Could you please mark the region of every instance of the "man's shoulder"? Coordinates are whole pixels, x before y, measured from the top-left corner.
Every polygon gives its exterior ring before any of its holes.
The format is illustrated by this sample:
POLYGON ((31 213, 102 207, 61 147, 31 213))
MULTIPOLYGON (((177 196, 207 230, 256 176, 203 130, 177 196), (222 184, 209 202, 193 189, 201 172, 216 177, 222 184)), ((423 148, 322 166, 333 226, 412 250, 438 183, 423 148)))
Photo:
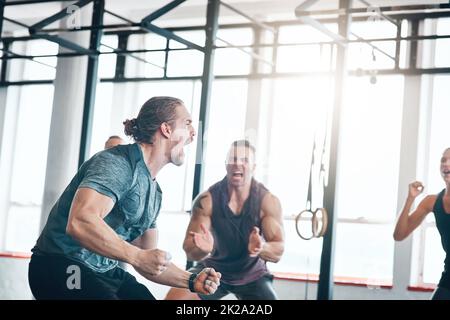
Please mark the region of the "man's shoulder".
POLYGON ((88 175, 97 175, 105 177, 109 177, 114 176, 118 179, 132 177, 136 167, 129 155, 129 148, 118 150, 115 148, 110 148, 112 149, 103 150, 97 153, 82 165, 79 171, 79 175, 83 176, 88 175))
POLYGON ((97 161, 104 161, 108 163, 112 163, 120 165, 126 165, 131 167, 135 167, 135 164, 140 160, 135 149, 135 144, 130 144, 128 145, 120 145, 109 149, 103 150, 94 155, 92 159, 97 158, 97 161))
POLYGON ((256 186, 261 190, 265 192, 265 193, 269 193, 270 192, 268 188, 268 187, 265 186, 264 183, 263 183, 259 181, 254 178, 253 179, 254 181, 256 186))
POLYGON ((194 199, 193 208, 196 211, 200 210, 204 213, 211 213, 212 209, 212 196, 211 194, 208 190, 201 193, 194 199))
POLYGON ((271 192, 269 191, 267 191, 264 195, 264 196, 262 200, 263 202, 272 203, 279 202, 279 198, 271 192))
POLYGON ((135 143, 134 144, 120 145, 114 147, 109 149, 106 149, 100 152, 111 156, 111 157, 124 158, 128 160, 128 161, 132 161, 134 157, 135 159, 136 157, 136 162, 139 158, 138 155, 140 154, 139 153, 135 143))
POLYGON ((269 191, 267 191, 264 195, 261 201, 261 210, 264 212, 268 212, 277 211, 281 210, 281 203, 279 199, 279 198, 269 191))
POLYGON ((226 177, 216 182, 209 187, 205 192, 212 193, 218 190, 219 190, 225 186, 226 186, 227 182, 226 177))

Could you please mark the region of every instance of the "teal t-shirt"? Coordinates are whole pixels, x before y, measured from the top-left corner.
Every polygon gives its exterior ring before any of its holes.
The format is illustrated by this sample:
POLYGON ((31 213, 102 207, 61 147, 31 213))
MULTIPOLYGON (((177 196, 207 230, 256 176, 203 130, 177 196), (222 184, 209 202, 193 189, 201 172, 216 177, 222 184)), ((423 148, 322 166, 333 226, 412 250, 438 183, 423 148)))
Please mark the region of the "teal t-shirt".
POLYGON ((142 235, 147 229, 156 228, 156 219, 160 211, 162 196, 162 192, 158 184, 152 177, 144 161, 141 149, 138 144, 119 145, 119 146, 99 152, 81 166, 78 172, 64 191, 52 209, 46 224, 35 246, 32 251, 37 254, 62 255, 81 262, 93 270, 99 272, 105 272, 117 266, 118 261, 99 255, 82 247, 79 243, 66 233, 66 228, 71 205, 77 188, 91 188, 102 194, 111 198, 114 202, 114 207, 104 220, 123 240, 130 242, 142 235))

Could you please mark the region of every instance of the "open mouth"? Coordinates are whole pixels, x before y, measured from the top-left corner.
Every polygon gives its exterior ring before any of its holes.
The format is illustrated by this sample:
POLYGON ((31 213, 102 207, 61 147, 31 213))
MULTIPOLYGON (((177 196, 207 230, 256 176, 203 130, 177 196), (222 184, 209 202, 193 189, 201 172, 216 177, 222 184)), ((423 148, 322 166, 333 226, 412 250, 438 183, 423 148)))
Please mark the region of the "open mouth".
POLYGON ((243 177, 243 173, 241 172, 233 172, 232 176, 235 177, 243 177))
POLYGON ((443 173, 445 175, 450 175, 450 170, 444 170, 443 173))

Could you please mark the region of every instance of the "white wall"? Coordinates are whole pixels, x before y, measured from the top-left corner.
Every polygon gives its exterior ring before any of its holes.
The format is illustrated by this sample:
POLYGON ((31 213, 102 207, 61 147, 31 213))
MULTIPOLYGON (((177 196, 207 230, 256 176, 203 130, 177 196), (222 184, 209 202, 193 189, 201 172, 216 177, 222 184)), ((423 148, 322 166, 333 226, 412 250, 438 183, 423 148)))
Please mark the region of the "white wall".
MULTIPOLYGON (((417 292, 402 290, 399 288, 388 289, 368 287, 341 285, 335 285, 333 292, 333 300, 429 300, 432 294, 428 292, 417 292)), ((275 280, 274 285, 275 289, 281 299, 292 300, 301 300, 305 299, 306 293, 305 287, 306 283, 305 282, 281 280, 275 280)), ((308 300, 315 300, 317 295, 317 283, 309 283, 307 292, 308 300)))
POLYGON ((32 294, 28 284, 28 267, 29 259, 21 258, 14 258, 0 257, 0 300, 28 300, 32 299, 32 294))

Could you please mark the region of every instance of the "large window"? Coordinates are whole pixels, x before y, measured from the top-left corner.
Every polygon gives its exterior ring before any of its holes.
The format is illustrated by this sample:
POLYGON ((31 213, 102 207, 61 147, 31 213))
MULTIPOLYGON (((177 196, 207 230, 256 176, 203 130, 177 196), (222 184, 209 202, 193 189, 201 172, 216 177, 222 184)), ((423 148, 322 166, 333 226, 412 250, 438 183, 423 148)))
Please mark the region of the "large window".
POLYGON ((251 63, 252 60, 250 55, 244 52, 251 52, 252 50, 250 46, 253 42, 253 31, 249 28, 238 29, 234 28, 235 29, 219 29, 217 36, 217 46, 228 46, 232 45, 236 46, 240 46, 240 48, 220 48, 215 50, 215 56, 214 73, 217 75, 245 75, 250 73, 251 63), (249 47, 243 47, 248 45, 249 47))
MULTIPOLYGON (((349 78, 347 85, 347 98, 344 105, 341 128, 340 165, 338 169, 338 194, 336 210, 338 217, 335 264, 335 275, 339 277, 361 278, 384 283, 392 281, 393 261, 393 249, 392 228, 396 213, 403 83, 403 78, 399 76, 379 76, 375 85, 371 84, 368 77, 349 78)), ((268 185, 272 192, 280 198, 285 216, 286 241, 286 253, 280 263, 272 266, 274 271, 293 272, 304 274, 318 274, 322 241, 315 239, 309 242, 301 240, 296 233, 293 221, 288 219, 305 208, 311 160, 312 144, 315 136, 322 132, 327 119, 326 113, 333 101, 332 78, 307 78, 300 80, 277 80, 275 90, 273 124, 272 122, 268 179, 268 185)), ((321 203, 313 203, 313 207, 321 206, 321 203)))
MULTIPOLYGON (((10 70, 8 80, 10 81, 33 80, 54 79, 56 74, 56 57, 37 57, 32 60, 30 59, 15 59, 9 60, 9 66, 10 70)), ((11 46, 10 50, 16 54, 33 56, 58 54, 58 45, 52 42, 45 40, 33 40, 28 42, 21 41, 13 42, 11 46)))
MULTIPOLYGON (((273 118, 270 133, 270 146, 268 163, 264 165, 267 170, 264 174, 267 180, 267 187, 280 199, 285 218, 286 242, 286 253, 280 262, 271 266, 273 271, 293 272, 305 274, 319 274, 320 256, 322 240, 303 241, 296 234, 293 217, 306 208, 309 177, 314 137, 323 136, 327 122, 327 112, 330 108, 333 96, 332 78, 324 77, 307 77, 296 80, 288 79, 280 79, 275 81, 273 118)), ((319 189, 314 189, 313 207, 322 207, 319 189)))
MULTIPOLYGON (((150 51, 152 52, 138 53, 134 53, 126 57, 125 72, 125 77, 162 77, 164 74, 164 69, 165 55, 164 51, 150 51)), ((165 38, 152 34, 145 34, 143 35, 130 35, 128 39, 128 50, 138 50, 144 48, 151 50, 164 50, 167 44, 165 38)))
MULTIPOLYGON (((444 128, 448 128, 448 119, 450 119, 450 109, 448 106, 450 95, 448 88, 448 84, 450 80, 450 75, 433 76, 433 94, 431 114, 431 127, 429 145, 429 153, 424 155, 428 164, 427 173, 427 183, 425 191, 426 194, 436 194, 446 187, 440 175, 440 159, 444 150, 450 146, 450 141, 444 128)), ((419 275, 419 283, 437 283, 443 270, 445 253, 442 248, 441 239, 435 225, 434 215, 431 212, 423 225, 424 230, 422 242, 420 250, 423 251, 419 275)))
MULTIPOLYGON (((450 141, 446 133, 448 125, 447 120, 450 116, 448 84, 450 80, 449 75, 424 75, 420 78, 425 89, 424 94, 427 98, 423 102, 421 115, 423 124, 422 136, 424 135, 422 153, 418 155, 423 171, 419 177, 425 184, 425 190, 423 195, 417 199, 416 206, 426 194, 438 194, 445 186, 439 171, 442 152, 450 146, 450 141)), ((415 237, 414 250, 415 259, 413 263, 412 283, 425 286, 438 284, 444 265, 445 252, 442 247, 441 238, 435 224, 434 213, 429 213, 415 237)), ((423 67, 449 67, 448 39, 424 40, 422 63, 423 67)), ((436 20, 425 20, 423 34, 428 35, 432 34, 443 35, 449 35, 450 18, 440 18, 436 20)))
POLYGON ((336 236, 336 275, 392 280, 394 242, 392 236, 392 229, 397 209, 397 192, 400 152, 400 143, 403 90, 403 76, 379 76, 375 85, 371 84, 368 78, 353 77, 348 80, 346 100, 343 111, 338 176, 336 209, 339 219, 336 236))
POLYGON ((20 88, 20 99, 17 106, 18 119, 17 120, 15 146, 13 156, 13 163, 11 175, 11 188, 9 196, 9 204, 7 208, 7 214, 5 250, 29 252, 37 238, 39 229, 41 208, 44 187, 51 114, 53 97, 53 85, 36 85, 34 86, 24 86, 20 88))
MULTIPOLYGON (((0 138, 2 148, 1 152, 0 175, 2 190, 0 197, 0 250, 29 252, 33 246, 38 236, 41 214, 41 208, 44 189, 48 145, 52 110, 54 85, 25 85, 5 88, 4 94, 6 98, 2 107, 6 109, 1 119, 4 123, 0 138)), ((13 59, 7 60, 7 81, 22 81, 47 80, 55 78, 57 57, 37 57, 33 59, 13 59)), ((58 50, 57 44, 43 40, 33 40, 29 41, 16 41, 11 43, 9 50, 15 54, 35 56, 56 54, 58 50)))
MULTIPOLYGON (((313 42, 329 40, 327 36, 309 26, 285 26, 280 28, 279 33, 279 40, 280 46, 278 52, 276 64, 277 68, 277 72, 285 73, 296 72, 311 72, 326 71, 330 70, 334 60, 334 45, 328 44, 318 44, 313 42)), ((336 29, 337 25, 325 25, 332 30, 336 29)))
POLYGON ((115 73, 115 67, 117 55, 112 53, 118 46, 118 36, 102 36, 100 48, 101 52, 110 52, 107 54, 101 54, 99 57, 99 67, 98 74, 99 78, 109 78, 114 77, 115 73))
POLYGON ((211 105, 208 129, 205 139, 206 145, 206 152, 204 160, 204 170, 203 189, 205 190, 225 176, 225 164, 226 154, 232 141, 245 138, 245 122, 247 95, 247 80, 222 80, 213 82, 211 101, 211 105))

